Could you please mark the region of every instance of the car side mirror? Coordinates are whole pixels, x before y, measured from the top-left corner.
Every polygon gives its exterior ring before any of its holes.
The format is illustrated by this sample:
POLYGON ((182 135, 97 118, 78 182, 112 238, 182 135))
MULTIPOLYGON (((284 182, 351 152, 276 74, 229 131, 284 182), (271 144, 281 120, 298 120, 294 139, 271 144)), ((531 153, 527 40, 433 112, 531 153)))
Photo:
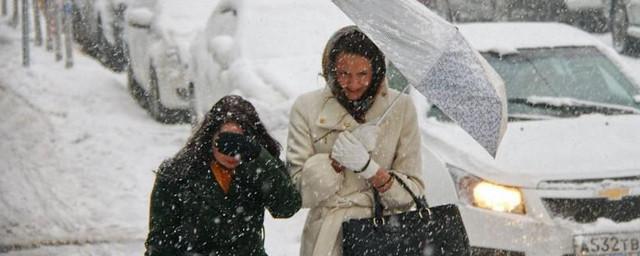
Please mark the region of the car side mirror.
POLYGON ((127 12, 127 18, 129 26, 137 28, 146 29, 150 29, 153 18, 153 12, 152 12, 147 8, 137 8, 127 12))

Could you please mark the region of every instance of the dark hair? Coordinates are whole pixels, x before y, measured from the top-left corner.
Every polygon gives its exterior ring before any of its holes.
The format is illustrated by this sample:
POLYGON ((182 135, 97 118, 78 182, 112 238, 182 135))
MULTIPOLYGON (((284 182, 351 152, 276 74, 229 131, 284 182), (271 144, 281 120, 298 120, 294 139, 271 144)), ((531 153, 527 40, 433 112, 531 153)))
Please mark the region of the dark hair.
POLYGON ((329 53, 328 72, 330 72, 332 77, 336 77, 336 65, 337 57, 342 53, 355 54, 366 58, 371 62, 373 74, 370 88, 375 87, 376 89, 383 80, 385 76, 386 70, 385 58, 384 55, 378 47, 362 32, 359 30, 355 29, 338 38, 329 53))
POLYGON ((198 165, 202 164, 208 166, 213 159, 213 137, 221 128, 226 123, 232 122, 236 123, 244 130, 244 134, 251 137, 274 157, 278 158, 280 154, 281 148, 280 144, 272 137, 269 134, 259 118, 258 114, 253 105, 241 97, 236 95, 229 95, 222 98, 214 104, 210 111, 206 113, 204 119, 182 149, 172 159, 175 164, 179 164, 184 167, 198 165))

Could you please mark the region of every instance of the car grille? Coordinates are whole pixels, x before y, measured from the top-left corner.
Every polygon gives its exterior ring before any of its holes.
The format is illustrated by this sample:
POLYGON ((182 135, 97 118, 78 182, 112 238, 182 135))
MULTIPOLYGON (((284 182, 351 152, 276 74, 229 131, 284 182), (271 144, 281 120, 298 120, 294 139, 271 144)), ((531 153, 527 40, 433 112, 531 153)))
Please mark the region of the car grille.
POLYGON ((590 223, 594 222, 599 218, 606 218, 616 222, 627 222, 635 219, 640 218, 640 196, 629 196, 618 200, 611 200, 604 198, 570 199, 560 198, 544 198, 543 201, 548 210, 553 217, 559 217, 571 220, 580 223, 590 223))

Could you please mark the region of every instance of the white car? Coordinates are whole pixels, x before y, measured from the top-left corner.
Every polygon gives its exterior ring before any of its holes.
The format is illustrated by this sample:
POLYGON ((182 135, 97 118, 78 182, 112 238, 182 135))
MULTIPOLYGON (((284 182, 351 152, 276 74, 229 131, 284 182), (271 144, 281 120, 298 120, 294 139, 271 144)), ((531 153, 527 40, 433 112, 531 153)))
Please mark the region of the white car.
POLYGON ((472 46, 480 52, 504 79, 508 98, 509 124, 495 160, 468 135, 433 106, 427 112, 428 117, 423 123, 423 157, 427 199, 431 206, 455 202, 459 205, 473 250, 473 255, 530 255, 551 256, 576 255, 637 255, 640 251, 640 145, 640 85, 634 71, 624 67, 615 52, 588 34, 567 25, 551 23, 478 23, 461 25, 459 29, 472 46))
POLYGON ((603 32, 608 28, 609 5, 612 0, 419 0, 448 20, 454 22, 474 22, 497 21, 535 21, 562 22, 575 25, 588 31, 603 32))
POLYGON ((129 88, 132 95, 157 121, 169 123, 189 121, 190 98, 189 81, 189 45, 197 32, 205 25, 207 18, 215 7, 218 1, 214 0, 192 0, 188 1, 170 0, 139 0, 130 2, 126 16, 127 25, 125 31, 129 57, 129 88))
POLYGON ((72 0, 73 14, 72 19, 74 40, 82 47, 83 51, 97 59, 104 65, 114 71, 119 72, 124 70, 127 64, 126 51, 126 45, 123 38, 124 20, 124 15, 127 5, 127 0, 72 0))
MULTIPOLYGON (((609 18, 609 8, 611 0, 555 0, 555 2, 564 2, 563 5, 567 9, 561 22, 574 25, 590 32, 600 32, 598 33, 606 32, 609 27, 608 24, 609 18)), ((553 5, 551 5, 550 14, 555 17, 559 14, 553 5)), ((540 3, 540 6, 549 6, 549 1, 535 1, 540 3)))
POLYGON ((606 12, 611 0, 564 0, 564 2, 567 7, 569 11, 579 12, 584 11, 590 11, 588 10, 599 12, 603 15, 607 15, 604 13, 606 12))
POLYGON ((611 19, 610 23, 613 42, 613 46, 619 53, 638 54, 640 53, 640 0, 612 0, 611 13, 610 17, 611 19))

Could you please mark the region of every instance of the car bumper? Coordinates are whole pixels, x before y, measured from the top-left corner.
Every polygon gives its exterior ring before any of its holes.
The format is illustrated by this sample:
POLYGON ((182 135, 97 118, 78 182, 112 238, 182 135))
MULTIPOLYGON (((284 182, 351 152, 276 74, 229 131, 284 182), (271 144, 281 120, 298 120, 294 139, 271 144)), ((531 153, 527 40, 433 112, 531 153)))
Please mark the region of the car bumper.
MULTIPOLYGON (((473 255, 495 255, 558 256, 575 255, 574 242, 574 236, 586 234, 605 233, 614 233, 623 231, 627 232, 634 232, 629 229, 629 225, 619 224, 625 228, 608 225, 602 228, 598 228, 590 224, 581 225, 567 221, 564 223, 552 221, 547 221, 543 218, 535 218, 528 215, 521 215, 500 213, 468 206, 460 206, 460 211, 463 218, 472 248, 473 255)), ((639 226, 635 232, 640 232, 639 226)))
POLYGON ((562 227, 547 223, 543 223, 533 218, 527 216, 511 214, 504 214, 477 208, 462 206, 460 210, 463 217, 471 245, 476 248, 481 248, 485 250, 497 250, 509 252, 515 255, 522 252, 526 255, 543 255, 547 256, 568 254, 573 252, 573 248, 572 231, 562 227))

